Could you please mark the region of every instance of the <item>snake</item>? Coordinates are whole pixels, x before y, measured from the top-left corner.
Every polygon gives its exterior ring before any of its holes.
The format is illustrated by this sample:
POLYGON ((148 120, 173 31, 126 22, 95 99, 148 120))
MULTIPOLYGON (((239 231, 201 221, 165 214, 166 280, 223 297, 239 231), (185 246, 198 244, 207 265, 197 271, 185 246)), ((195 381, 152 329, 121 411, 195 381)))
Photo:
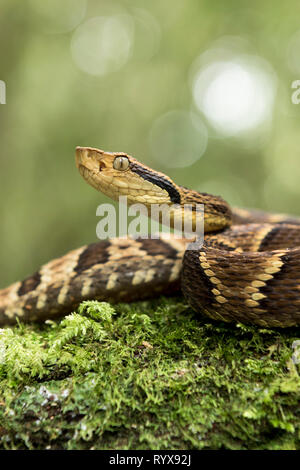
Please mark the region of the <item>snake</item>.
POLYGON ((17 322, 43 321, 58 318, 73 311, 85 300, 97 300, 115 303, 136 301, 163 295, 173 295, 181 292, 187 304, 202 318, 208 317, 212 320, 256 325, 265 328, 288 327, 300 325, 300 219, 295 216, 231 207, 222 197, 199 192, 176 184, 170 177, 143 164, 125 152, 107 152, 93 147, 77 147, 75 155, 76 165, 81 176, 92 187, 115 200, 126 195, 129 205, 141 203, 149 210, 156 204, 165 204, 172 209, 170 219, 173 224, 179 211, 187 204, 190 208, 187 216, 194 225, 197 204, 203 205, 204 240, 200 246, 189 248, 187 239, 162 234, 159 238, 133 237, 120 237, 105 239, 83 246, 45 264, 31 276, 0 290, 0 326, 11 325, 17 322))

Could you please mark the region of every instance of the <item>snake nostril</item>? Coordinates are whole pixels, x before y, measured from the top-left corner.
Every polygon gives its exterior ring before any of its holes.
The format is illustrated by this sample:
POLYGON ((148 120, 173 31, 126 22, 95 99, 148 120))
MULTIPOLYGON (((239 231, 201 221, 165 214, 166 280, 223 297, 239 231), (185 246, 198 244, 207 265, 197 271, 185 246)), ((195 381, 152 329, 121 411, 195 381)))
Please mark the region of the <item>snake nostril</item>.
POLYGON ((106 166, 104 162, 102 161, 100 161, 99 166, 99 171, 101 172, 106 166))

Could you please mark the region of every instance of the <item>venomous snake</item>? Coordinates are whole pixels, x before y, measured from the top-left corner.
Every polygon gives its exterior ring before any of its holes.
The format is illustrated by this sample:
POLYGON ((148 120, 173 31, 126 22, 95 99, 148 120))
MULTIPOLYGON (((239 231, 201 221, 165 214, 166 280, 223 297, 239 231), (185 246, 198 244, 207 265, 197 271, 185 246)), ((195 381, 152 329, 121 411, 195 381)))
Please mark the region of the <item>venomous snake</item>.
MULTIPOLYGON (((194 310, 211 318, 228 322, 237 321, 267 327, 287 327, 300 324, 300 219, 280 214, 269 214, 259 211, 232 209, 222 198, 190 190, 177 185, 167 176, 144 165, 125 153, 111 153, 88 147, 76 147, 76 164, 82 177, 93 187, 114 199, 126 194, 129 204, 140 202, 150 208, 152 203, 172 205, 204 204, 204 219, 205 239, 200 249, 186 250, 186 241, 174 238, 146 239, 115 238, 83 246, 47 263, 31 276, 0 291, 0 325, 14 324, 17 319, 26 322, 54 318, 68 313, 77 307, 82 300, 95 299, 114 302, 138 300, 164 294, 170 294, 182 290, 185 297, 194 310)), ((190 217, 194 217, 192 208, 190 217)))

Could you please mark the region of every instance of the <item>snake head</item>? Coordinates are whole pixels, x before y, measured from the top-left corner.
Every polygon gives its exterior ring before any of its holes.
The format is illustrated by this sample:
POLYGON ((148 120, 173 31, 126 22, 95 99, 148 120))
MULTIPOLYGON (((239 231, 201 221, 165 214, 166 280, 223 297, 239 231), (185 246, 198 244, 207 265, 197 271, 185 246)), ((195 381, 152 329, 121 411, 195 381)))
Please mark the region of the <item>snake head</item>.
POLYGON ((88 147, 76 147, 76 165, 81 175, 91 186, 113 199, 118 200, 120 196, 127 196, 128 204, 142 203, 149 207, 152 204, 170 204, 173 202, 171 196, 177 195, 177 202, 179 202, 180 197, 175 184, 165 175, 155 171, 139 162, 131 156, 123 152, 106 152, 99 149, 88 147))

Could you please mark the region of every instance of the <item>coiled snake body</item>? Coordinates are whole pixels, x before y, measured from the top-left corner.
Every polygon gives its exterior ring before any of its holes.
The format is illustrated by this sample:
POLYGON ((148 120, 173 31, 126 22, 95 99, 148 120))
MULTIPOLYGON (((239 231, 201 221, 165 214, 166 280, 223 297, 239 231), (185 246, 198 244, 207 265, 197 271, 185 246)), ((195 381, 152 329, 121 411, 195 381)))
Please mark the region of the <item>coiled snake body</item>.
MULTIPOLYGON (((186 189, 177 185, 168 177, 143 165, 125 153, 108 153, 97 149, 77 147, 76 152, 76 163, 80 173, 89 184, 114 199, 126 194, 129 204, 140 202, 150 208, 152 204, 177 204, 177 208, 187 204, 204 204, 204 217, 205 239, 200 249, 186 250, 186 241, 174 238, 144 239, 116 238, 84 246, 46 264, 31 276, 0 291, 0 325, 13 324, 18 318, 22 321, 44 320, 68 313, 83 300, 96 299, 115 302, 136 300, 175 292, 181 288, 186 299, 195 310, 214 319, 256 324, 265 327, 286 327, 300 324, 300 219, 282 215, 236 209, 232 210, 222 198, 186 189)), ((171 220, 176 219, 176 213, 171 212, 171 220)), ((188 216, 194 219, 193 207, 188 216)))

